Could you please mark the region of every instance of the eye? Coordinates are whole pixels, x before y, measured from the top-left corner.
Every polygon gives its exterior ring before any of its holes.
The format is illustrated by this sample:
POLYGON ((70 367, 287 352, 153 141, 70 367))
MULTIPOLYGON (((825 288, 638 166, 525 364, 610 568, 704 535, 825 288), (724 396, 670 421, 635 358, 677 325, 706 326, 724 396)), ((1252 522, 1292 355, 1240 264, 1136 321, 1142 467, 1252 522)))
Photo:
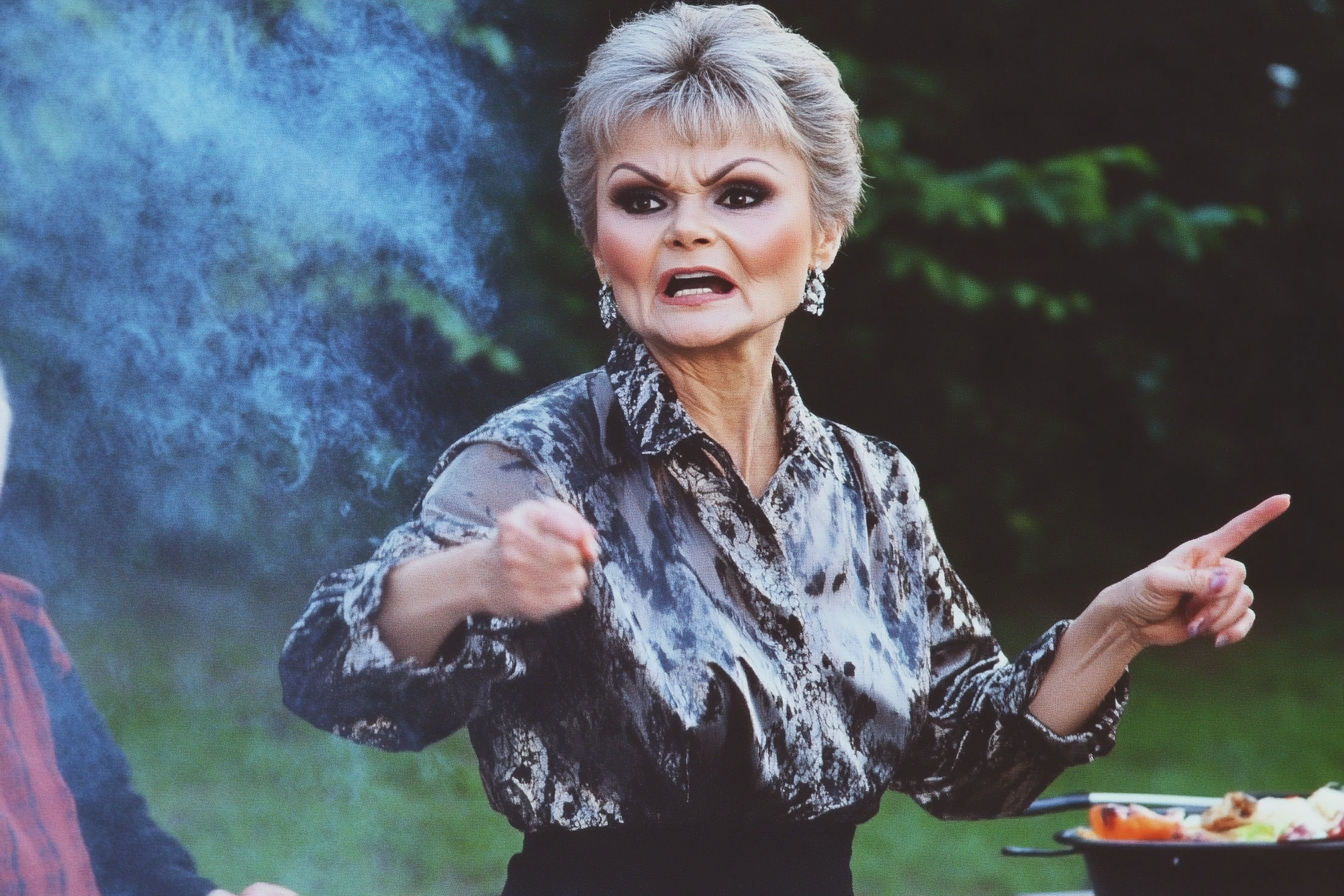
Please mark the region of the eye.
POLYGON ((616 191, 612 196, 613 203, 629 214, 638 215, 647 215, 661 210, 666 207, 666 202, 657 192, 644 188, 630 188, 616 191))
POLYGON ((727 185, 717 200, 718 204, 731 209, 739 209, 751 207, 759 204, 769 198, 770 192, 766 187, 752 183, 734 183, 727 185))

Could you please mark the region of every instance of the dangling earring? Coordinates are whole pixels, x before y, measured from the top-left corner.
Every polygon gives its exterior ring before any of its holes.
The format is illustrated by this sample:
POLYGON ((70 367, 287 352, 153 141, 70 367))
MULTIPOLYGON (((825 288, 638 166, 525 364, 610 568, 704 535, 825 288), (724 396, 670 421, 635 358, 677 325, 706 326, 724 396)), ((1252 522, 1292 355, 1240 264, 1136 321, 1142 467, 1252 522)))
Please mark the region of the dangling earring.
POLYGON ((826 293, 824 273, 820 268, 809 268, 802 299, 802 308, 808 312, 817 316, 821 316, 824 310, 826 293))
POLYGON ((599 303, 599 313, 604 328, 611 329, 617 318, 617 311, 614 301, 614 296, 612 288, 609 282, 604 280, 601 284, 598 295, 599 303))

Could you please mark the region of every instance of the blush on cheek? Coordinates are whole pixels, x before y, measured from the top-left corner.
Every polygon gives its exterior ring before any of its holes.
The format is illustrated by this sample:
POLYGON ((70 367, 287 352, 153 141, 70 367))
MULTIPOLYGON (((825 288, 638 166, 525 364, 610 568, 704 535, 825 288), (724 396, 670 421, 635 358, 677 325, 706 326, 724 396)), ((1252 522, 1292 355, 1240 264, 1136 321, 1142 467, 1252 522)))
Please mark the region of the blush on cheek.
POLYGON ((599 214, 594 243, 594 251, 604 262, 610 279, 614 282, 626 281, 648 267, 652 262, 648 239, 639 237, 638 227, 618 227, 599 214))
POLYGON ((755 279, 799 276, 811 262, 812 236, 809 218, 807 226, 790 226, 786 223, 782 226, 774 222, 749 236, 753 251, 743 260, 748 263, 748 273, 755 279))

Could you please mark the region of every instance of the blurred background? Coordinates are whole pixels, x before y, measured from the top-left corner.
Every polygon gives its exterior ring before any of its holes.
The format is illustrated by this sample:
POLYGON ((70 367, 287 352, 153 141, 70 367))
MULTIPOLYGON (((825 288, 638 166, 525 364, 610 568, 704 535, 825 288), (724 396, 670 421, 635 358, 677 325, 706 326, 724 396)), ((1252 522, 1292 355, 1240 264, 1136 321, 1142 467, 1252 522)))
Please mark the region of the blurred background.
MULTIPOLYGON (((311 730, 280 707, 275 659, 317 576, 358 561, 408 513, 437 454, 456 437, 532 390, 600 364, 610 342, 595 313, 597 281, 564 209, 554 151, 567 91, 608 29, 647 5, 571 0, 8 0, 0 5, 0 351, 16 413, 10 473, 0 508, 0 569, 37 583, 160 822, 190 846, 204 872, 234 890, 260 877, 315 895, 496 893, 520 837, 485 805, 471 749, 461 734, 418 755, 384 755, 311 730)), ((1292 511, 1244 547, 1260 620, 1250 642, 1224 653, 1199 643, 1136 662, 1133 701, 1110 759, 1066 773, 1051 792, 1092 789, 1216 793, 1234 789, 1308 791, 1344 773, 1344 591, 1337 582, 1344 509, 1344 5, 1334 0, 1138 0, 1120 5, 1037 0, 767 2, 766 6, 833 56, 861 110, 870 190, 856 229, 830 274, 826 316, 791 321, 781 351, 814 411, 897 443, 917 464, 941 539, 1011 653, 1108 584, 1270 494, 1291 492, 1292 511)), ((942 824, 894 793, 855 846, 859 893, 998 894, 1082 886, 1081 861, 1001 859, 1002 844, 1042 845, 1073 818, 942 824)))

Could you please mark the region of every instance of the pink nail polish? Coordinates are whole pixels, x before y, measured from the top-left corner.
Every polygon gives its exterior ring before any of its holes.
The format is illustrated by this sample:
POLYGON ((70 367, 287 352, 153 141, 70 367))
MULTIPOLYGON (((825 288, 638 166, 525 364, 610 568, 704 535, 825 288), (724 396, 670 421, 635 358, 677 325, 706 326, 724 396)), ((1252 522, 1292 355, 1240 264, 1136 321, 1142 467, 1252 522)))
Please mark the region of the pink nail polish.
POLYGON ((1215 640, 1214 646, 1217 648, 1225 647, 1230 641, 1229 636, 1225 634, 1219 634, 1215 640))
POLYGON ((1220 569, 1215 572, 1211 578, 1209 588, 1210 592, 1215 593, 1220 592, 1227 584, 1229 577, 1225 570, 1220 569))
POLYGON ((1203 630, 1206 623, 1205 619, 1199 618, 1189 623, 1187 630, 1189 637, 1193 638, 1198 636, 1203 630))

